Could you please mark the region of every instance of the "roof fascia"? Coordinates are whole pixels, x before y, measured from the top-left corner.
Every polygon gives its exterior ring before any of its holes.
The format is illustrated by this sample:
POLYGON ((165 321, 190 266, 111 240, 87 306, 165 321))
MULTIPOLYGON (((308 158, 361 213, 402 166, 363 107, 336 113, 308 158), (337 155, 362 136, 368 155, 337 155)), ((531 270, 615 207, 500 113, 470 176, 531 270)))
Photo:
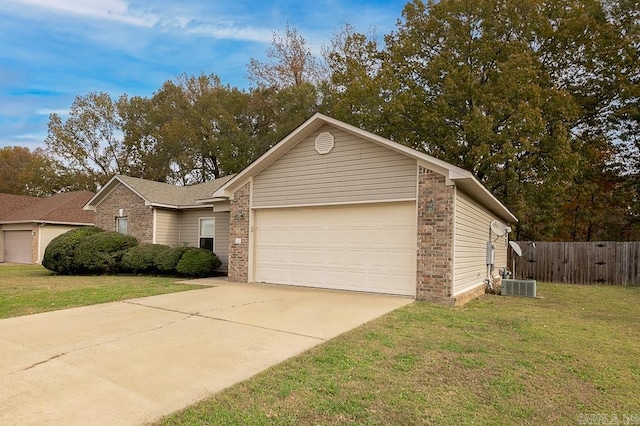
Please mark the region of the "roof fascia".
POLYGON ((145 205, 151 205, 150 201, 133 187, 123 180, 121 179, 119 175, 115 175, 87 202, 83 208, 83 210, 95 211, 97 207, 116 187, 115 183, 116 181, 123 185, 143 200, 145 201, 145 205))
POLYGON ((95 211, 98 205, 103 199, 107 197, 114 188, 114 183, 117 179, 119 182, 118 175, 114 175, 106 184, 101 187, 99 191, 97 191, 95 195, 83 206, 83 210, 90 211, 95 211))
POLYGON ((195 209, 206 208, 213 207, 213 204, 209 204, 185 205, 172 205, 157 203, 146 203, 147 206, 163 208, 178 210, 195 209))
POLYGON ((471 178, 455 179, 457 185, 458 185, 473 197, 484 203, 491 210, 503 219, 509 222, 519 222, 516 216, 476 179, 472 176, 471 178))
POLYGON ((86 226, 94 225, 94 222, 70 222, 62 221, 40 220, 22 220, 18 221, 0 221, 0 224, 22 224, 20 223, 27 224, 48 224, 63 225, 86 226))

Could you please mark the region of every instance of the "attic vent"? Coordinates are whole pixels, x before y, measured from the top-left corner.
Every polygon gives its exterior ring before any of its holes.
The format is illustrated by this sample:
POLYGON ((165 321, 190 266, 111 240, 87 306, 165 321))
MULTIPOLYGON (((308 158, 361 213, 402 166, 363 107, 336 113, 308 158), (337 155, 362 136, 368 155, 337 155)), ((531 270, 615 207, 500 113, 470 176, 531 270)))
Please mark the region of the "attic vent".
POLYGON ((316 151, 320 154, 327 154, 333 149, 334 145, 334 138, 332 134, 328 132, 323 132, 318 135, 315 140, 315 147, 316 151))

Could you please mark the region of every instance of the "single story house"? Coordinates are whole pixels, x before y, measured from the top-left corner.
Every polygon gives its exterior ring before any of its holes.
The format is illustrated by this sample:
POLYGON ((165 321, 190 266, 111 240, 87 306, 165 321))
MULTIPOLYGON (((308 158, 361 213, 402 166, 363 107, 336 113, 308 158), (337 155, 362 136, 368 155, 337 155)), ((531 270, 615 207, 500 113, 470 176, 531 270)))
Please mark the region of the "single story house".
POLYGON ((462 304, 484 292, 488 275, 487 242, 493 242, 496 268, 507 265, 507 235, 499 236, 491 232, 491 221, 505 226, 517 221, 516 217, 469 172, 423 153, 321 114, 315 114, 258 159, 215 191, 208 201, 230 203, 229 281, 238 282, 259 282, 397 294, 447 305, 462 304))
POLYGON ((41 263, 46 248, 50 241, 57 236, 79 226, 94 225, 94 213, 83 210, 84 204, 95 194, 89 191, 74 191, 43 198, 6 194, 0 194, 0 262, 10 262, 30 264, 41 263))
POLYGON ((495 267, 507 266, 507 237, 491 231, 517 221, 513 214, 467 171, 405 146, 321 114, 315 114, 239 174, 192 187, 180 187, 121 176, 114 177, 85 207, 96 211, 96 225, 108 229, 120 229, 138 237, 141 241, 176 245, 181 243, 212 248, 225 263, 230 281, 268 283, 405 295, 441 304, 460 305, 484 292, 489 274, 487 242, 494 247, 495 267), (202 238, 213 238, 213 244, 203 242, 202 238))
POLYGON ((122 232, 136 237, 140 243, 162 244, 172 246, 186 245, 206 248, 215 252, 222 262, 221 270, 226 270, 228 261, 229 233, 229 202, 199 202, 208 197, 233 176, 229 176, 208 182, 191 186, 179 186, 121 175, 115 175, 84 205, 85 210, 95 211, 95 225, 105 230, 122 232))

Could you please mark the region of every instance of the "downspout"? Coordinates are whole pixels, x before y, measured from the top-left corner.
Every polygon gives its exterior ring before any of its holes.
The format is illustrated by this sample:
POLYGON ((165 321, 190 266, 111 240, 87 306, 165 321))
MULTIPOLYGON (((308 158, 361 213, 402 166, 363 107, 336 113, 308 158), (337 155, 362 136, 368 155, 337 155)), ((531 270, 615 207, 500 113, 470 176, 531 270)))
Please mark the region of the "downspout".
POLYGON ((43 254, 41 250, 42 249, 41 238, 41 228, 44 228, 46 224, 45 222, 41 222, 41 223, 37 225, 37 234, 38 232, 37 239, 38 246, 37 249, 37 255, 36 264, 41 264, 42 262, 43 254))

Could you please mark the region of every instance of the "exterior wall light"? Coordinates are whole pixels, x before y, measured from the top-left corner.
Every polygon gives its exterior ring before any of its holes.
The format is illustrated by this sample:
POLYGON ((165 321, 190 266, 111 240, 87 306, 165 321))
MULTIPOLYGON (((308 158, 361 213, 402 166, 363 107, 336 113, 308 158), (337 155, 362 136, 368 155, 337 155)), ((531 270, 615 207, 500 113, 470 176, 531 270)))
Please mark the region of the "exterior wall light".
POLYGON ((433 199, 430 199, 427 203, 426 209, 428 214, 434 214, 435 210, 435 203, 433 199))

